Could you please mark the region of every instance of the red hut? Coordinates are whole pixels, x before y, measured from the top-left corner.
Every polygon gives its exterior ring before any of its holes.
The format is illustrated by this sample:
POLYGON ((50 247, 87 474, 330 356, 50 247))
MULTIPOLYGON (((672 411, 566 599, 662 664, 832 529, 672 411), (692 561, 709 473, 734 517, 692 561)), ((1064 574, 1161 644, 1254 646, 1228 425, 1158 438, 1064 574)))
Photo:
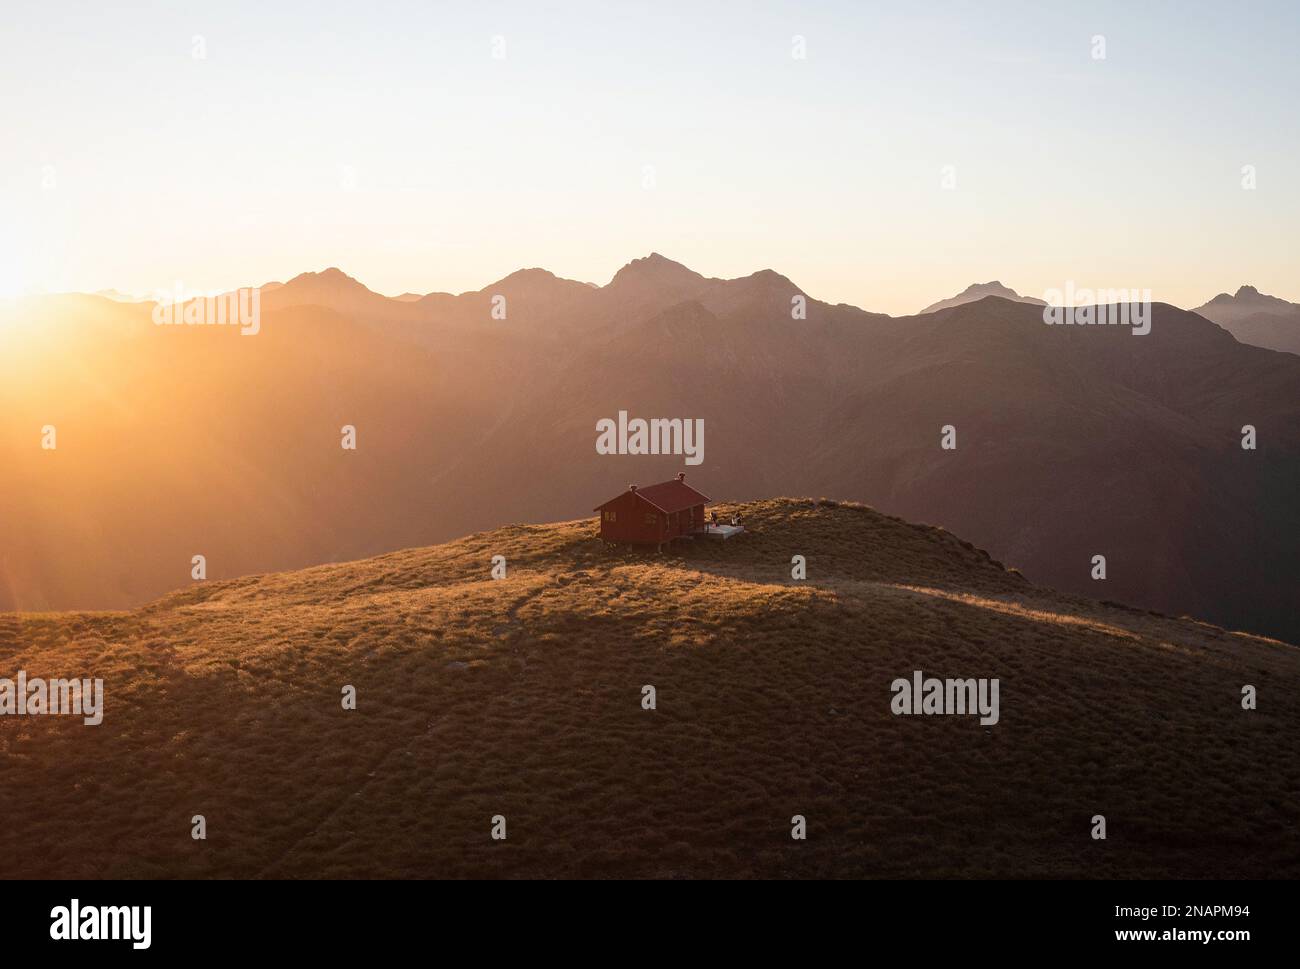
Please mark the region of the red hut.
POLYGON ((703 533, 706 528, 704 506, 712 500, 684 483, 685 473, 679 473, 675 479, 642 488, 633 485, 625 492, 594 509, 600 513, 600 535, 604 541, 662 545, 674 539, 703 533))

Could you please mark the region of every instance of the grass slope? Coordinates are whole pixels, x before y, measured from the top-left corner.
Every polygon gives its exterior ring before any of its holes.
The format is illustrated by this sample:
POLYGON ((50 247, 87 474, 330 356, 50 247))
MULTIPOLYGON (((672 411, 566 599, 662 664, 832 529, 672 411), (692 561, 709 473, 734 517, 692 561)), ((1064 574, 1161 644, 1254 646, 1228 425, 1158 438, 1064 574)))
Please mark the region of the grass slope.
POLYGON ((726 544, 694 543, 662 556, 605 548, 590 521, 508 528, 362 561, 198 585, 134 612, 0 616, 0 675, 104 677, 105 723, 92 729, 75 718, 0 717, 0 851, 7 877, 404 877, 637 876, 660 877, 1294 877, 1300 874, 1300 651, 1288 645, 1037 588, 948 533, 851 506, 781 499, 738 505, 752 533, 726 544), (973 717, 892 717, 889 682, 917 668, 929 675, 1001 678, 1001 723, 986 729, 973 717), (790 581, 793 554, 807 556, 808 581, 790 581), (1244 683, 1259 688, 1259 710, 1240 709, 1244 683), (790 839, 791 815, 807 816, 808 840, 790 839), (508 817, 508 841, 490 839, 490 818, 508 817), (208 841, 190 839, 192 815, 207 817, 208 841), (357 686, 358 711, 341 709, 342 685, 357 686), (658 710, 641 709, 641 685, 656 685, 658 710), (1090 838, 1092 815, 1107 816, 1108 840, 1090 838), (490 579, 490 557, 508 559, 507 579, 490 579))

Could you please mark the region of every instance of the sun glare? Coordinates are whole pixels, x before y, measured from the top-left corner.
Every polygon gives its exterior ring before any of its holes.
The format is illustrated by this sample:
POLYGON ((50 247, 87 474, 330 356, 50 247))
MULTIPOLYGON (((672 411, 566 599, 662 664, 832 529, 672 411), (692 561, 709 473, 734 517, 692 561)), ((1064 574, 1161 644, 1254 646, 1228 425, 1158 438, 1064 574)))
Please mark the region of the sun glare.
POLYGON ((30 282, 25 276, 16 245, 9 239, 0 239, 0 299, 12 299, 23 295, 30 290, 30 282))

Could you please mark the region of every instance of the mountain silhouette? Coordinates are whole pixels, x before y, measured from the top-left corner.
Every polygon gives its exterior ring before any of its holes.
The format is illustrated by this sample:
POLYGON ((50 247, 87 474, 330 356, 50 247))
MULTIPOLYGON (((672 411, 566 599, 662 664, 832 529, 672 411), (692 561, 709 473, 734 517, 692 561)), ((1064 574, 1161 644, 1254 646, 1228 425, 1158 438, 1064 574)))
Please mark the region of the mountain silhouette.
POLYGON ((1300 355, 1300 305, 1272 296, 1262 294, 1254 286, 1244 285, 1233 295, 1221 293, 1194 311, 1223 327, 1244 343, 1300 355))
POLYGON ((921 315, 976 301, 988 296, 994 296, 1010 300, 1041 305, 1046 305, 1045 301, 1031 297, 1024 297, 997 281, 992 282, 973 284, 956 296, 932 304, 921 311, 921 315))
POLYGON ((1038 306, 990 296, 928 314, 898 319, 816 300, 776 271, 714 280, 655 254, 628 264, 600 288, 527 269, 473 293, 429 294, 414 302, 384 298, 337 270, 299 275, 264 297, 262 332, 251 338, 225 327, 154 327, 149 307, 77 295, 28 299, 0 329, 0 406, 12 419, 0 427, 14 482, 0 508, 5 543, 0 608, 120 608, 190 584, 191 556, 205 554, 212 579, 301 567, 434 543, 505 523, 576 518, 630 483, 664 480, 685 469, 712 496, 737 500, 776 494, 816 494, 865 501, 886 512, 952 529, 1042 584, 1300 642, 1300 552, 1293 541, 1300 519, 1300 358, 1244 344, 1200 315, 1156 303, 1149 335, 1135 337, 1127 327, 1045 326, 1038 306), (633 416, 705 420, 705 463, 689 470, 680 456, 599 456, 594 447, 596 422, 624 410, 633 416), (58 451, 41 451, 38 430, 49 423, 59 427, 58 451), (356 452, 339 447, 344 424, 358 428, 356 452), (1244 425, 1256 428, 1257 448, 1241 448, 1244 425), (493 295, 506 297, 506 319, 493 319, 493 295), (1096 555, 1107 557, 1106 579, 1091 578, 1096 555), (956 428, 956 450, 939 446, 946 426, 956 428))

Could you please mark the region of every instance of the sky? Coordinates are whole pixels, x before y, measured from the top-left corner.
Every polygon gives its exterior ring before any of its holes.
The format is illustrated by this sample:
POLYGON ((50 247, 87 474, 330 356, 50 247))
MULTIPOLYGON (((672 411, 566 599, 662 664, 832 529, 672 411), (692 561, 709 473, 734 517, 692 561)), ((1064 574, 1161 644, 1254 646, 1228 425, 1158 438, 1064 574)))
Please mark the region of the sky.
POLYGON ((0 55, 0 291, 231 289, 336 266, 382 293, 477 290, 517 269, 535 266, 602 285, 627 261, 655 250, 709 276, 731 277, 774 268, 816 298, 900 315, 993 278, 1029 296, 1074 287, 1151 289, 1153 299, 1190 307, 1244 284, 1300 302, 1300 57, 1300 4, 1284 2, 738 2, 646 3, 336 2, 90 3, 6 1, 0 55))

